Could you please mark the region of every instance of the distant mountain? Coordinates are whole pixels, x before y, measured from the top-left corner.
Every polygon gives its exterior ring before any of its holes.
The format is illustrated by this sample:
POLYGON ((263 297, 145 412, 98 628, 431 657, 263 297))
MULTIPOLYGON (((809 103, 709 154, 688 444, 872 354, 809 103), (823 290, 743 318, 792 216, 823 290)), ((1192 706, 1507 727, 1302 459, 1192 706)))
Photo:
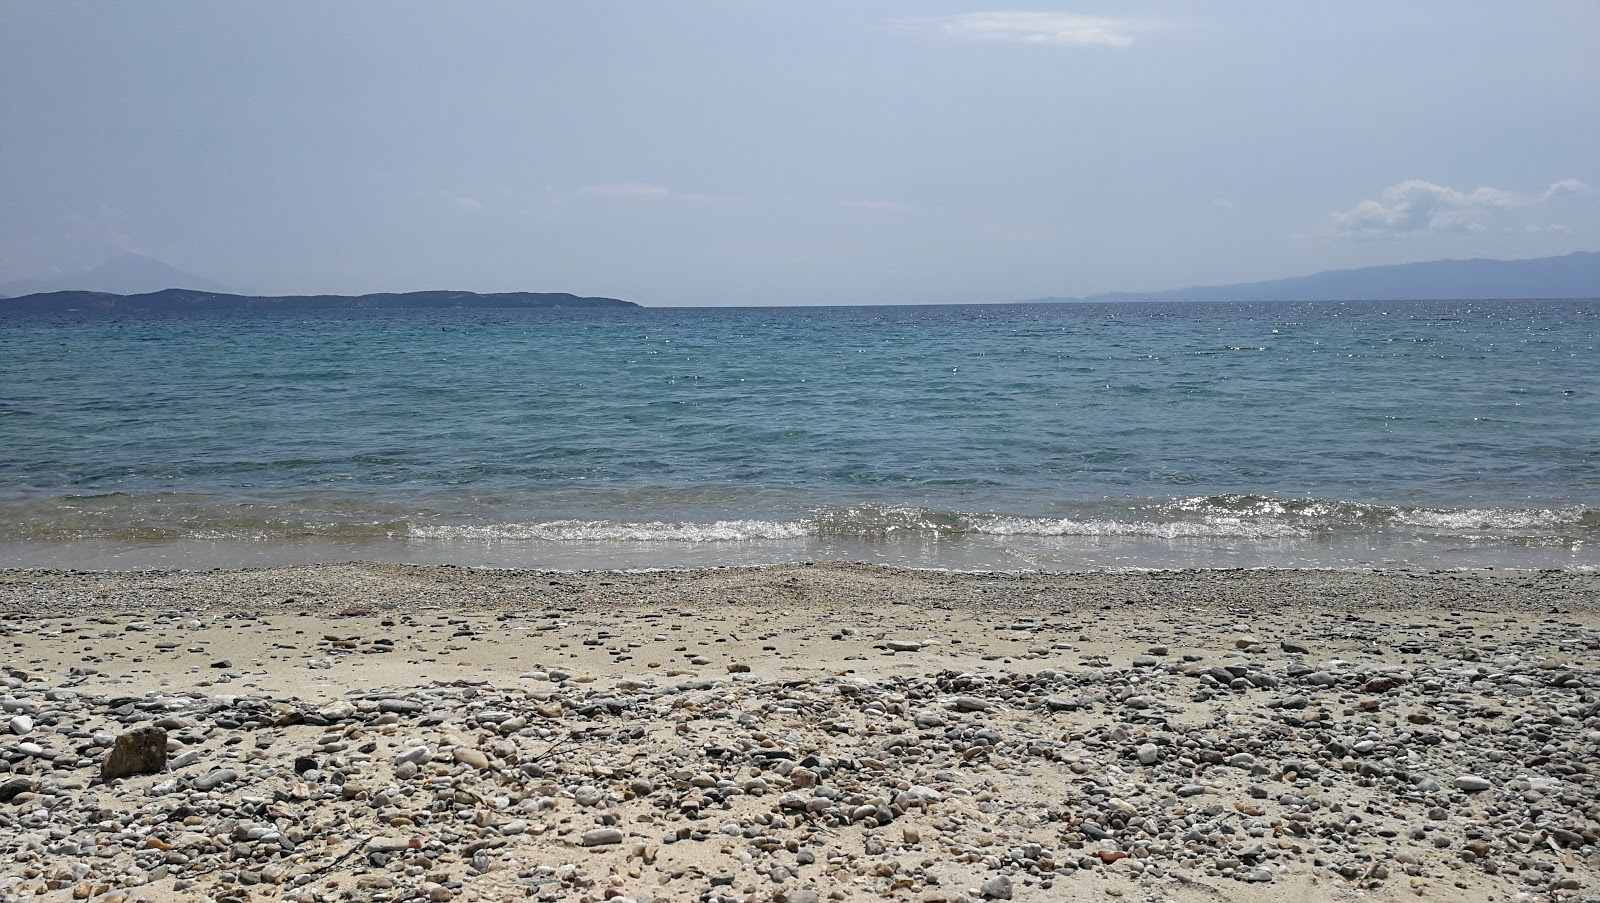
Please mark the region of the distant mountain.
POLYGON ((1445 260, 1320 272, 1306 276, 1251 283, 1191 287, 1144 293, 1114 292, 1079 298, 1050 297, 1027 302, 1206 301, 1275 301, 1418 300, 1439 299, 1472 300, 1558 298, 1600 298, 1600 252, 1578 252, 1562 256, 1519 260, 1445 260))
POLYGON ((630 301, 597 297, 582 297, 564 293, 507 293, 485 294, 456 291, 428 291, 347 296, 331 295, 297 296, 247 296, 182 289, 167 289, 150 293, 126 295, 83 291, 58 291, 0 300, 0 313, 82 311, 109 313, 132 312, 174 312, 179 313, 260 310, 336 310, 532 308, 635 308, 640 306, 630 301))
POLYGON ((177 269, 156 259, 139 254, 127 253, 110 259, 92 268, 77 273, 44 279, 0 283, 0 296, 16 297, 30 294, 69 291, 82 291, 130 294, 154 292, 170 288, 184 288, 210 292, 227 292, 227 287, 177 269))

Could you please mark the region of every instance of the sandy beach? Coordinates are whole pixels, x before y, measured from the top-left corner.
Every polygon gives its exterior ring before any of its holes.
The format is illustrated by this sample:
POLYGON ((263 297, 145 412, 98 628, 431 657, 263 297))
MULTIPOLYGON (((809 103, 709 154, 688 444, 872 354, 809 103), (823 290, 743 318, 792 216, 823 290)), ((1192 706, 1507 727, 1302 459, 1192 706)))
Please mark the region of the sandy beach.
POLYGON ((956 574, 837 564, 641 573, 510 571, 392 565, 330 565, 210 572, 0 571, 0 638, 6 647, 0 751, 0 900, 728 900, 797 902, 823 900, 1600 900, 1600 576, 1565 572, 1172 571, 1122 574, 956 574))

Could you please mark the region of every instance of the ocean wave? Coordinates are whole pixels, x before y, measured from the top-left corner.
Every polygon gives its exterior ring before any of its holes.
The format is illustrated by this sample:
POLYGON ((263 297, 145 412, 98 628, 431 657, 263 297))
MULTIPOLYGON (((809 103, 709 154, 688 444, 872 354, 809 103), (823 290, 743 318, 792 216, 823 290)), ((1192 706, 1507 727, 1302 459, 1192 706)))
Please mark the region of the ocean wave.
MULTIPOLYGON (((401 513, 394 504, 368 504, 348 498, 297 499, 294 505, 243 506, 203 496, 158 499, 111 493, 101 495, 0 502, 0 540, 53 543, 96 540, 149 544, 186 541, 263 543, 404 541, 428 543, 628 543, 867 542, 966 538, 1115 538, 1178 541, 1288 541, 1367 533, 1449 537, 1468 542, 1555 543, 1600 540, 1600 510, 1583 505, 1519 508, 1440 508, 1382 505, 1353 501, 1240 494, 1062 504, 1050 514, 954 511, 912 506, 843 506, 786 518, 543 518, 494 515, 473 504, 436 505, 426 512, 401 513)), ((674 503, 665 500, 658 507, 670 511, 674 503)))
POLYGON ((445 525, 411 526, 409 538, 471 542, 494 541, 600 541, 623 542, 724 542, 793 539, 814 535, 813 527, 806 521, 779 522, 756 520, 730 520, 704 524, 657 522, 633 523, 606 521, 556 520, 555 521, 480 525, 445 525))
POLYGON ((1310 531, 1284 523, 1254 522, 1231 518, 1197 521, 1149 521, 1087 520, 1011 517, 976 520, 968 532, 1000 536, 1024 536, 1143 537, 1163 539, 1278 539, 1311 535, 1310 531))
POLYGON ((1451 535, 1464 540, 1564 541, 1600 531, 1600 512, 1583 506, 1536 509, 1434 509, 1315 499, 1281 499, 1259 496, 1228 495, 1145 502, 1112 512, 1066 517, 957 512, 911 507, 861 506, 827 510, 805 517, 786 520, 740 519, 707 523, 590 521, 573 519, 479 525, 411 526, 409 538, 451 541, 493 541, 742 542, 803 539, 869 541, 903 538, 1022 537, 1147 538, 1161 540, 1288 540, 1362 531, 1401 531, 1451 535))

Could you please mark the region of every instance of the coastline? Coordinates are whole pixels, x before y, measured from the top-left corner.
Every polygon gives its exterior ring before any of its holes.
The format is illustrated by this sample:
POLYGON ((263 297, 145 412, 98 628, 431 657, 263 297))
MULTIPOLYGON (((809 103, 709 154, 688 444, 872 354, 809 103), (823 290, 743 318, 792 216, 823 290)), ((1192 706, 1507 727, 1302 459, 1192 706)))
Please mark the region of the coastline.
POLYGON ((0 899, 441 899, 1044 900, 1106 895, 1182 901, 1224 899, 1589 899, 1600 873, 1600 574, 1567 571, 1241 570, 964 574, 841 563, 637 572, 484 570, 447 566, 340 564, 211 571, 0 571, 0 634, 9 646, 0 853, 21 868, 0 899), (100 782, 100 767, 116 734, 162 724, 172 756, 165 771, 100 782))

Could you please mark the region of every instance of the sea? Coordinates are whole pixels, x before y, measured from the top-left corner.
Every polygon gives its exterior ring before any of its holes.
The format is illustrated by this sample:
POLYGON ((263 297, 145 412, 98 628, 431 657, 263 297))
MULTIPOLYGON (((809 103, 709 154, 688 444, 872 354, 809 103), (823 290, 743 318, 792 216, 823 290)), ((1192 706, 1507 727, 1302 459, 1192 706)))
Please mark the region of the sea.
POLYGON ((959 570, 1034 571, 1170 568, 1595 568, 1600 565, 1600 301, 1305 303, 1146 303, 953 306, 253 312, 199 315, 0 315, 0 567, 204 568, 363 560, 550 569, 652 568, 840 560, 959 570))

